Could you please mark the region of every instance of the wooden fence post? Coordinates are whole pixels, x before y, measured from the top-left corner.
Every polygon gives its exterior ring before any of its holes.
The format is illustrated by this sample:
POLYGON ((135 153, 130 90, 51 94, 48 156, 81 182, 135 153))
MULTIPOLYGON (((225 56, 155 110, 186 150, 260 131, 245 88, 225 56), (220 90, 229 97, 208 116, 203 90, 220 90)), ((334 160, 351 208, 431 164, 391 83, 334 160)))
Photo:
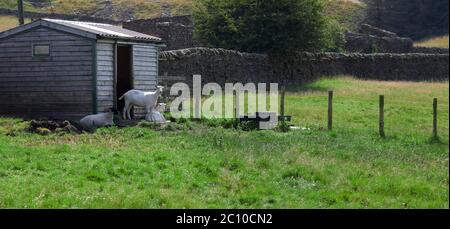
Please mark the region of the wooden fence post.
POLYGON ((433 137, 436 138, 438 137, 438 128, 437 124, 438 126, 437 115, 438 103, 438 99, 436 98, 434 98, 433 103, 433 137))
POLYGON ((333 91, 329 91, 328 98, 328 130, 331 131, 333 127, 333 91))
POLYGON ((384 95, 380 95, 379 100, 379 132, 381 137, 384 138, 386 137, 384 127, 385 126, 384 119, 384 104, 385 102, 384 95))
POLYGON ((281 105, 280 105, 281 107, 280 108, 281 116, 284 117, 285 115, 285 86, 283 85, 281 89, 282 90, 281 93, 281 103, 280 101, 281 105))

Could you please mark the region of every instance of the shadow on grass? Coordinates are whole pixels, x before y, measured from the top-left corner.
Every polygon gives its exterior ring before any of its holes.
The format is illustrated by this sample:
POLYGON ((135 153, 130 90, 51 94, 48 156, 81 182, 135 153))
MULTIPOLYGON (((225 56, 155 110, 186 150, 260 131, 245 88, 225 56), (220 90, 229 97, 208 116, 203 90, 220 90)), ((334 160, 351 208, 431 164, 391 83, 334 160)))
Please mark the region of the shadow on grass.
POLYGON ((331 89, 328 87, 323 86, 319 85, 315 85, 310 83, 302 85, 292 85, 287 87, 286 90, 287 92, 296 93, 303 93, 320 92, 327 92, 331 89))
POLYGON ((313 81, 300 84, 291 85, 287 86, 286 90, 287 92, 296 93, 312 93, 316 92, 323 93, 327 92, 342 83, 343 84, 347 84, 345 81, 341 82, 338 80, 342 79, 346 79, 343 77, 323 77, 313 81), (318 82, 324 80, 328 82, 326 83, 318 83, 318 82))
POLYGON ((439 136, 433 136, 429 138, 427 142, 428 144, 437 145, 445 145, 445 144, 439 136))

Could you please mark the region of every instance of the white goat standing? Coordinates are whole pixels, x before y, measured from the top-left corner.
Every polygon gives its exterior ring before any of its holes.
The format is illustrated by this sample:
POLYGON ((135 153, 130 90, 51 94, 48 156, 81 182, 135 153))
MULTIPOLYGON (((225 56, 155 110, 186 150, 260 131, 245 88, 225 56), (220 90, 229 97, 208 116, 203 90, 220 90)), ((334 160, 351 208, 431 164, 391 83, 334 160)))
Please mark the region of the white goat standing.
POLYGON ((157 90, 153 92, 145 92, 137 90, 131 90, 126 93, 121 97, 118 99, 121 100, 125 99, 125 105, 123 111, 123 118, 124 120, 131 119, 130 111, 133 106, 144 107, 146 110, 147 114, 151 114, 155 108, 156 108, 159 96, 162 94, 163 90, 164 87, 160 86, 157 86, 157 90))

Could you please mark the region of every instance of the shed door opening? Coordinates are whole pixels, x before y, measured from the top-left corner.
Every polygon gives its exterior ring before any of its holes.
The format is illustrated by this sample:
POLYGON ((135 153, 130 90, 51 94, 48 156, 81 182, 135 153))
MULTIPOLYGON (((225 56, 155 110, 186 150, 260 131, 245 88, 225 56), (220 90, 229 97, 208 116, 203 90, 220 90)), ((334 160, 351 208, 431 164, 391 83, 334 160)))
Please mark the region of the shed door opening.
POLYGON ((124 107, 124 101, 117 100, 124 94, 133 88, 132 73, 132 51, 131 46, 127 46, 117 45, 117 73, 116 92, 117 110, 122 111, 124 107))

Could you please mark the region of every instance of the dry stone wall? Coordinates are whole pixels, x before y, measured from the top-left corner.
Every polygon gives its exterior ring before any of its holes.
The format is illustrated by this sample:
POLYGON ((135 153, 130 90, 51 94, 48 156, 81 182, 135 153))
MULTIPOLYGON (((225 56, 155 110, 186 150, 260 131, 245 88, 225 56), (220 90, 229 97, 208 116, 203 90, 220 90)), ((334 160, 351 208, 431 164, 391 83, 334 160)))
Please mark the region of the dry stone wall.
POLYGON ((449 54, 354 54, 324 53, 318 54, 304 53, 289 61, 293 66, 293 77, 283 77, 289 64, 287 59, 285 63, 273 62, 266 55, 243 53, 221 49, 197 48, 160 52, 159 68, 160 82, 165 85, 172 77, 192 85, 192 75, 197 74, 202 75, 202 83, 216 82, 220 84, 240 82, 245 83, 251 82, 258 83, 285 82, 293 84, 299 84, 313 81, 324 76, 350 75, 364 79, 387 80, 422 81, 434 81, 449 80, 449 54))
POLYGON ((347 52, 366 53, 410 53, 413 48, 413 39, 400 37, 395 33, 388 31, 366 24, 362 24, 359 29, 358 33, 346 32, 346 40, 345 49, 347 52))

